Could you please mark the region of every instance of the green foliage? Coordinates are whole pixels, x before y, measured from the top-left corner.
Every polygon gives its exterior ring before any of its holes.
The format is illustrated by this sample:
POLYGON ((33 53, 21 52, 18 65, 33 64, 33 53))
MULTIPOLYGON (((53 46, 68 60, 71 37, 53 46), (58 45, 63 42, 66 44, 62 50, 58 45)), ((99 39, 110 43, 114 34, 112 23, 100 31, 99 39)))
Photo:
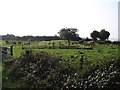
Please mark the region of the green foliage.
POLYGON ((97 41, 98 37, 101 41, 104 41, 109 38, 110 33, 107 31, 104 30, 106 29, 103 29, 99 32, 95 30, 90 34, 90 35, 94 41, 97 41))
POLYGON ((100 37, 99 35, 100 40, 104 41, 105 40, 109 38, 110 33, 107 31, 104 30, 106 29, 102 29, 100 32, 100 37))
POLYGON ((62 29, 58 32, 58 33, 62 39, 67 40, 79 40, 80 39, 78 34, 77 33, 78 30, 75 28, 64 28, 62 29))
POLYGON ((98 39, 99 37, 100 36, 98 31, 94 30, 90 35, 94 41, 97 41, 97 37, 98 39))
POLYGON ((2 35, 2 39, 5 40, 15 40, 17 38, 12 34, 8 34, 6 35, 2 35))
MULTIPOLYGON (((84 87, 85 85, 84 89, 85 87, 88 88, 105 88, 114 89, 112 88, 116 89, 120 88, 120 78, 119 80, 120 74, 120 66, 119 68, 120 63, 120 59, 118 58, 114 58, 112 59, 108 62, 107 63, 104 67, 102 67, 99 65, 93 66, 96 68, 91 69, 89 72, 90 72, 86 79, 86 83, 84 83, 84 87)), ((88 72, 86 73, 88 74, 88 72)))
MULTIPOLYGON (((47 88, 60 89, 65 88, 63 89, 78 88, 86 89, 99 88, 112 88, 110 89, 116 88, 120 88, 120 78, 119 80, 120 74, 120 59, 115 57, 108 60, 106 61, 108 62, 101 62, 100 60, 98 64, 89 63, 88 71, 84 69, 88 67, 86 65, 83 70, 77 69, 79 68, 75 65, 71 65, 58 55, 56 56, 52 56, 52 55, 42 51, 40 52, 35 52, 35 53, 30 50, 28 50, 19 57, 17 58, 9 58, 3 61, 3 75, 4 73, 3 82, 3 88, 41 88, 45 89, 47 88)), ((71 58, 78 57, 76 56, 71 56, 71 58)))
MULTIPOLYGON (((17 88, 45 88, 49 87, 54 88, 61 88, 66 86, 62 85, 67 82, 68 83, 72 82, 71 80, 67 81, 66 82, 66 78, 69 76, 72 76, 74 80, 74 75, 73 75, 75 72, 74 68, 70 67, 69 64, 61 62, 59 57, 57 58, 56 56, 56 58, 47 53, 43 52, 35 53, 30 52, 32 51, 27 50, 23 55, 18 58, 16 59, 18 60, 11 60, 14 62, 12 63, 8 60, 4 61, 5 63, 4 69, 6 72, 6 67, 10 67, 10 65, 14 65, 13 66, 8 74, 9 75, 5 77, 6 80, 6 78, 10 81, 15 82, 21 80, 19 81, 23 81, 24 85, 23 85, 17 88)), ((3 87, 8 87, 5 83, 7 82, 3 82, 3 87)), ((16 87, 15 85, 14 87, 10 87, 12 88, 16 87)), ((4 71, 3 72, 4 74, 4 71)))
MULTIPOLYGON (((104 44, 100 45, 101 44, 95 44, 92 50, 82 49, 84 48, 78 49, 72 49, 74 48, 68 49, 60 49, 55 47, 57 46, 58 48, 60 44, 62 46, 60 47, 68 46, 67 44, 67 40, 62 40, 56 41, 58 40, 51 41, 37 42, 33 42, 30 44, 32 51, 22 49, 21 45, 18 44, 14 46, 14 57, 7 57, 3 62, 3 87, 6 88, 55 88, 59 89, 64 88, 81 88, 85 89, 90 88, 108 88, 119 87, 119 76, 120 70, 119 72, 120 66, 120 62, 119 58, 115 58, 119 56, 119 51, 120 47, 117 45, 104 44), (50 47, 53 47, 53 41, 54 43, 55 49, 32 49, 36 45, 47 46, 49 42, 50 44, 51 42, 50 47), (79 60, 80 58, 84 53, 84 57, 83 68, 81 71, 80 67, 80 63, 79 60), (24 52, 21 56, 20 52, 21 53, 24 52), (111 83, 112 84, 114 85, 112 87, 111 83)), ((79 44, 75 44, 73 46, 77 46, 83 47, 83 45, 79 44)), ((10 46, 4 42, 3 42, 4 46, 10 46)), ((73 43, 73 40, 69 42, 73 43)), ((68 45, 72 47, 72 44, 68 45)), ((29 45, 26 45, 26 47, 29 47, 29 45)))

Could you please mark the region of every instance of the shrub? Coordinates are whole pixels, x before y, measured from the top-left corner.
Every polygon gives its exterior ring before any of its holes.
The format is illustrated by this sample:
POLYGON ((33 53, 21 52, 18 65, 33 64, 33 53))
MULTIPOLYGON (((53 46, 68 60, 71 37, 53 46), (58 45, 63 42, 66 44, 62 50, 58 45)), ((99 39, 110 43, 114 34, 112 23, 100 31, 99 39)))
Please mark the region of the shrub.
MULTIPOLYGON (((24 88, 63 88, 71 84, 76 82, 77 81, 73 82, 75 79, 77 77, 73 75, 76 73, 74 68, 70 67, 70 65, 66 63, 60 62, 61 58, 56 58, 45 52, 39 52, 33 53, 32 51, 28 50, 16 60, 15 59, 12 65, 14 65, 14 66, 10 72, 8 76, 8 79, 14 82, 15 81, 19 81, 19 80, 24 82, 24 85, 19 87, 19 88, 23 87, 24 88)), ((6 63, 10 63, 9 61, 6 63)), ((4 83, 3 84, 4 86, 4 83)))
POLYGON ((9 58, 6 60, 4 60, 3 65, 4 66, 3 73, 5 75, 3 79, 3 86, 4 88, 8 87, 15 88, 40 88, 47 89, 45 88, 60 89, 81 88, 83 89, 102 88, 108 88, 113 89, 113 88, 117 89, 120 88, 120 59, 118 58, 113 58, 106 63, 104 67, 101 67, 101 65, 93 65, 91 66, 95 68, 88 68, 90 69, 86 72, 82 74, 83 71, 81 69, 78 73, 78 69, 74 69, 77 68, 71 65, 60 57, 61 58, 54 56, 53 56, 45 52, 33 52, 30 50, 26 50, 20 57, 13 59, 15 58, 9 58), (7 81, 11 82, 10 83, 8 86, 7 81))

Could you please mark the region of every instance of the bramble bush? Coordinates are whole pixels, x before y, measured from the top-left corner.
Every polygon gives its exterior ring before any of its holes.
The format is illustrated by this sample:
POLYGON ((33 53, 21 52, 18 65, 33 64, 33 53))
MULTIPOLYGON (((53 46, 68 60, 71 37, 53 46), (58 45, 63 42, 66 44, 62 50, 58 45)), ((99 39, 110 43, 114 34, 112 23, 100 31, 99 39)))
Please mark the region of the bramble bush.
POLYGON ((120 59, 118 58, 114 58, 110 60, 109 60, 107 64, 104 64, 107 66, 101 67, 100 65, 96 65, 92 66, 94 68, 90 68, 89 71, 88 71, 81 75, 81 70, 78 72, 76 68, 75 68, 67 62, 60 57, 54 56, 52 56, 52 55, 42 51, 38 52, 33 52, 30 50, 26 50, 20 57, 16 58, 9 58, 3 61, 3 66, 4 66, 3 70, 3 74, 8 74, 3 77, 3 88, 10 88, 6 83, 8 81, 12 84, 12 83, 22 81, 21 85, 17 85, 19 86, 12 85, 12 87, 11 88, 42 88, 44 89, 49 88, 60 89, 65 88, 63 89, 78 88, 88 89, 93 88, 111 88, 111 89, 115 88, 119 89, 120 87, 120 59))

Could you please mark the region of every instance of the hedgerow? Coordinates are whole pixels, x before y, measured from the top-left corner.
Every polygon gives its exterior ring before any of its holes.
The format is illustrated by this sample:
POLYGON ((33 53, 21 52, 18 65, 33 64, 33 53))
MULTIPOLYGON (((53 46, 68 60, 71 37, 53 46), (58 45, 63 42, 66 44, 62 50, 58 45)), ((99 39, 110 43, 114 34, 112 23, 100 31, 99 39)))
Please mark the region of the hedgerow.
POLYGON ((60 89, 81 88, 85 89, 98 88, 112 88, 110 89, 116 88, 120 88, 120 59, 118 58, 113 58, 107 62, 106 66, 102 67, 100 65, 96 65, 92 66, 94 68, 91 68, 86 72, 84 74, 80 73, 83 71, 81 69, 78 73, 78 69, 74 66, 74 67, 60 57, 54 56, 45 52, 41 51, 42 52, 33 52, 30 50, 26 50, 20 57, 16 58, 9 58, 3 61, 3 66, 4 66, 3 70, 3 74, 5 75, 3 79, 3 88, 39 88, 48 89, 46 88, 60 89), (11 85, 15 82, 21 85, 14 85, 16 84, 11 85), (7 81, 11 83, 8 86, 7 81))

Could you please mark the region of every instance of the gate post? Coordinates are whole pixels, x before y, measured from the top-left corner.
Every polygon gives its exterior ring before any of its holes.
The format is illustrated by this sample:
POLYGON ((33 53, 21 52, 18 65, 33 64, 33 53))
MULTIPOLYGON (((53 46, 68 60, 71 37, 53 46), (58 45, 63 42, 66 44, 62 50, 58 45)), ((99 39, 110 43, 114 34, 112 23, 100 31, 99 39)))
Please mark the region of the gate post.
POLYGON ((10 46, 10 55, 13 56, 13 46, 10 46))

